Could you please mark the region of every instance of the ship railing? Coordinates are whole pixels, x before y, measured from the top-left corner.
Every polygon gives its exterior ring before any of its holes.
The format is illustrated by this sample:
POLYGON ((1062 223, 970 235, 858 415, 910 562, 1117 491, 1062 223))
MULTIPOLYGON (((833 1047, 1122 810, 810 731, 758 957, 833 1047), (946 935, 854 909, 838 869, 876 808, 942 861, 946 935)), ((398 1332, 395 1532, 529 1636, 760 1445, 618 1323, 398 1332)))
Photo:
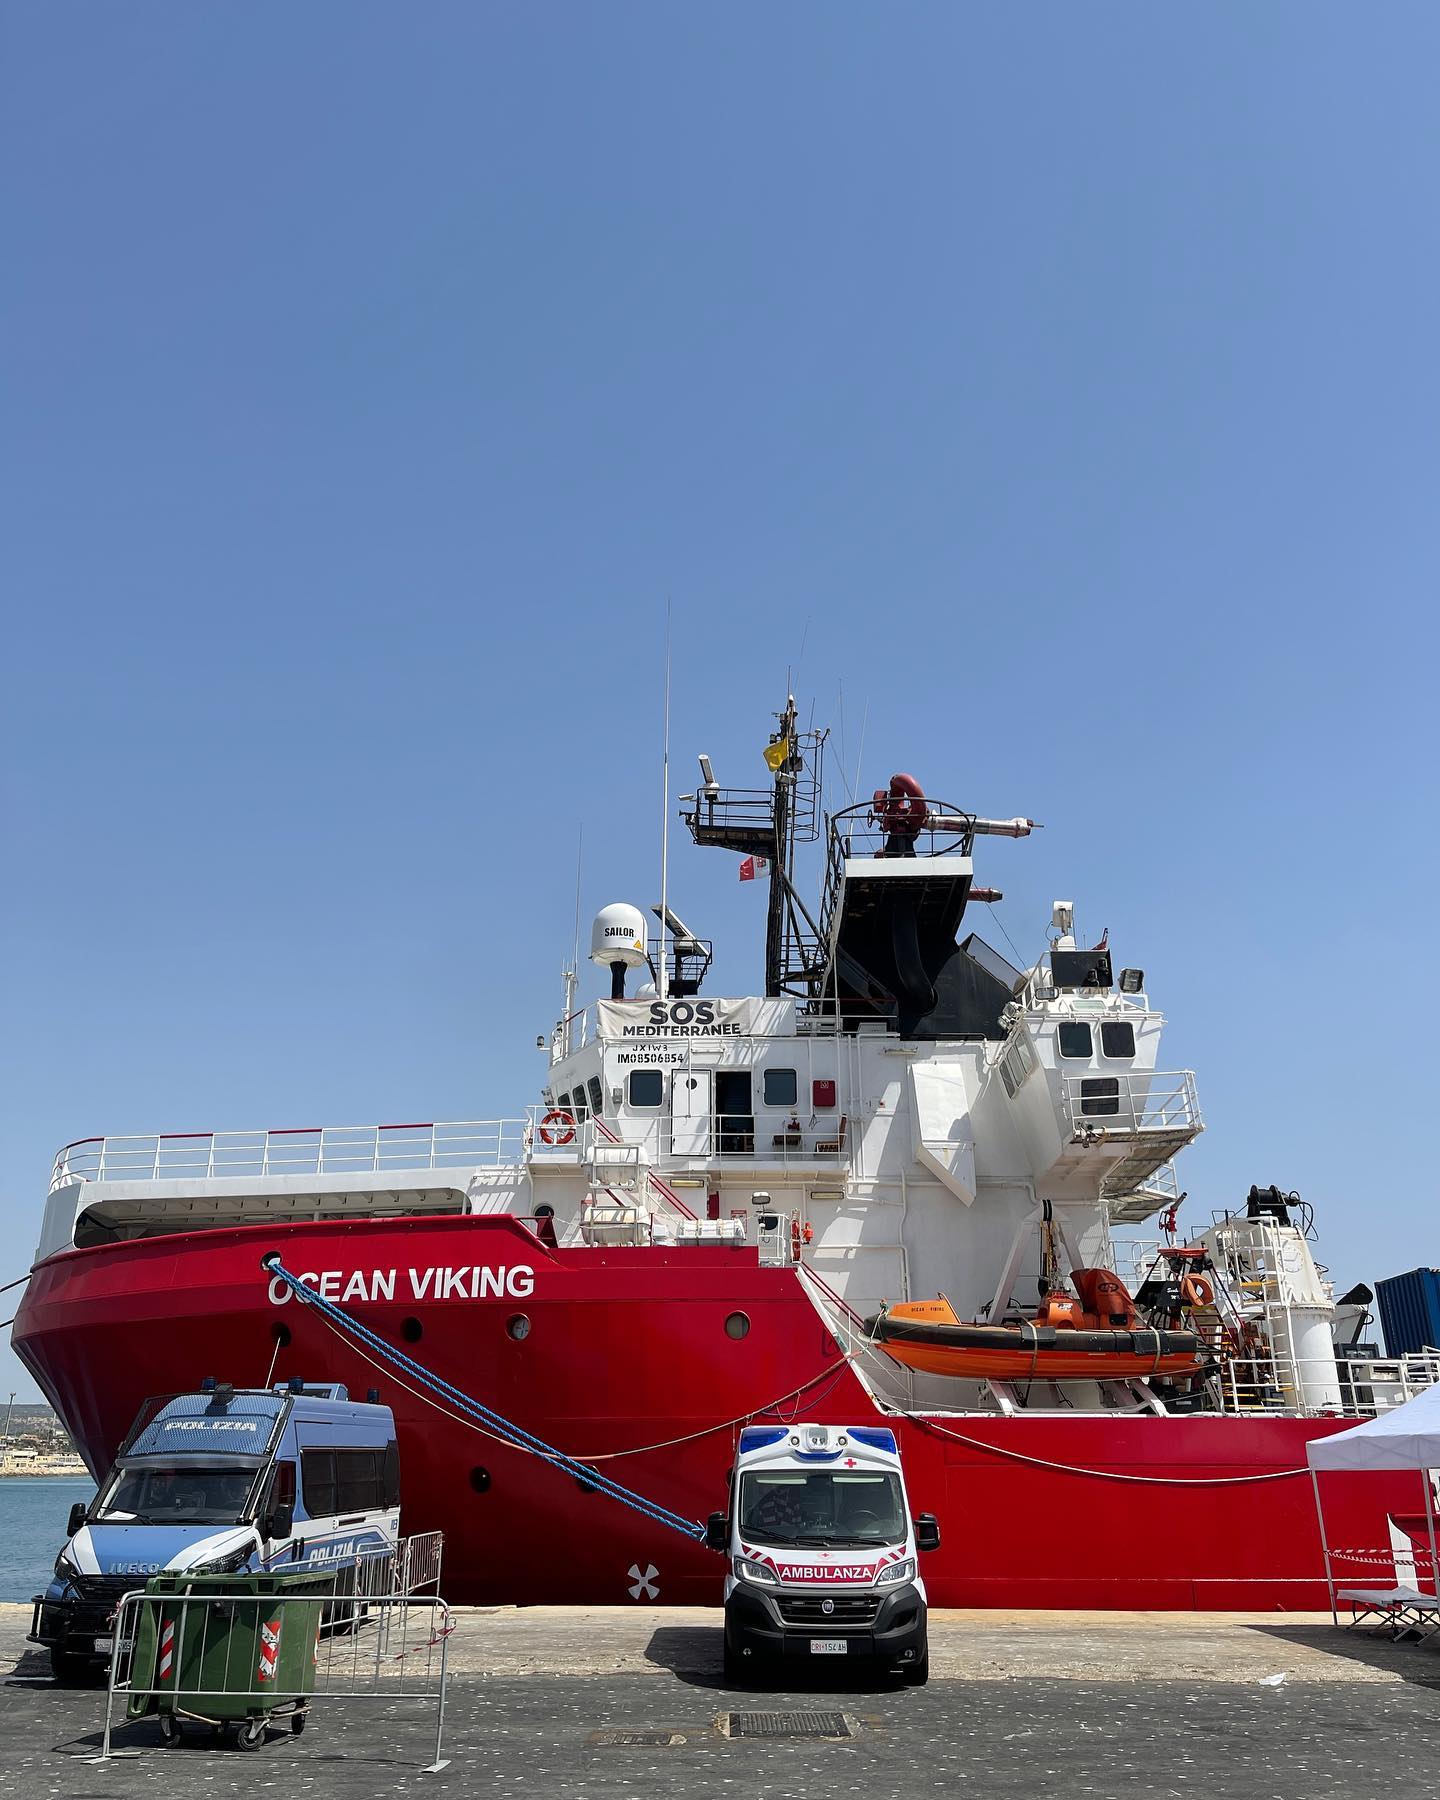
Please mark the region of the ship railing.
POLYGON ((950 803, 926 797, 926 820, 917 833, 903 835, 904 850, 890 849, 893 834, 875 814, 872 802, 861 802, 828 816, 827 862, 820 928, 820 943, 829 944, 834 913, 843 884, 846 860, 899 854, 920 859, 969 854, 973 845, 976 816, 950 803))
POLYGON ((1218 1371, 1221 1400, 1225 1412, 1249 1415, 1261 1412, 1321 1416, 1365 1417, 1395 1409, 1440 1382, 1440 1352, 1422 1352, 1399 1358, 1376 1357, 1362 1360, 1293 1357, 1280 1349, 1224 1358, 1218 1371))
POLYGON ((1131 992, 1058 989, 1053 985, 1048 967, 1042 964, 1026 972, 1024 986, 1017 997, 1027 1012, 1039 1018, 1074 1017, 1103 1022, 1106 1017, 1150 1014, 1153 1008, 1144 989, 1131 992))
POLYGON ((622 1139, 615 1125, 578 1105, 534 1108, 525 1147, 532 1160, 567 1160, 614 1166, 614 1172, 599 1176, 611 1186, 635 1187, 649 1168, 653 1178, 669 1173, 685 1177, 699 1165, 730 1165, 813 1171, 818 1166, 838 1168, 848 1164, 852 1155, 850 1119, 844 1114, 791 1116, 707 1112, 679 1118, 656 1114, 640 1143, 622 1139))
POLYGON ((765 1267, 796 1266, 800 1260, 801 1233, 803 1229, 798 1214, 782 1210, 768 1211, 757 1213, 754 1220, 759 1263, 765 1267))
MULTIPOLYGON (((900 834, 918 858, 968 853, 973 845, 976 817, 954 804, 926 797, 924 821, 918 832, 900 834)), ((873 802, 861 802, 829 816, 829 836, 832 863, 855 857, 871 857, 884 854, 895 833, 876 813, 873 802)))
POLYGON ((1202 1123, 1193 1071, 1108 1071, 1094 1074, 1062 1074, 1061 1094, 1064 1117, 1074 1135, 1130 1135, 1198 1132, 1202 1123))
POLYGON ((677 1119, 666 1117, 659 1121, 657 1162, 679 1168, 698 1162, 788 1168, 838 1167, 848 1163, 851 1156, 849 1119, 839 1114, 806 1119, 727 1113, 703 1113, 677 1119))
MULTIPOLYGON (((1138 1179, 1128 1193, 1111 1193, 1107 1188, 1102 1197, 1108 1202, 1119 1204, 1133 1194, 1147 1195, 1157 1209, 1169 1203, 1179 1203, 1183 1196, 1179 1183, 1179 1176, 1173 1161, 1167 1161, 1138 1179)), ((1152 1240, 1158 1246, 1159 1240, 1152 1240)))
POLYGON ((201 1181, 295 1176, 358 1175, 417 1169, 468 1169, 520 1162, 533 1127, 531 1119, 511 1119, 107 1136, 77 1141, 59 1151, 52 1172, 50 1191, 73 1182, 182 1180, 201 1181))

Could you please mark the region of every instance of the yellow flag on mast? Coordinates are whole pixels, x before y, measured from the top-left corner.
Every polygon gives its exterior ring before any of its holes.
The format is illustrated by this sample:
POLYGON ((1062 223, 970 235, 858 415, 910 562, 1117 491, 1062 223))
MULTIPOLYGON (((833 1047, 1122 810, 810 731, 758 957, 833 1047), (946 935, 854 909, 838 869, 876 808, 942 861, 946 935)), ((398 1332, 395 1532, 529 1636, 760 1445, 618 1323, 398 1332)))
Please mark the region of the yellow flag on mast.
POLYGON ((790 756, 790 742, 787 735, 767 746, 763 753, 764 759, 771 772, 778 772, 790 756))

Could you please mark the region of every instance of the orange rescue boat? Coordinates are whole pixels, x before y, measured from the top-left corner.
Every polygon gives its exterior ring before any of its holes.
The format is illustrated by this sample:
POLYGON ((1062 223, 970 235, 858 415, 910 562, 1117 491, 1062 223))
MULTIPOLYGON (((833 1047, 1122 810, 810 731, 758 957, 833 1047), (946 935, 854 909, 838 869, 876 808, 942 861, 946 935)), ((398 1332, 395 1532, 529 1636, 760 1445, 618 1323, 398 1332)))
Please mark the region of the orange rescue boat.
POLYGON ((1200 1337, 1192 1330, 1148 1327, 1142 1322, 1123 1283, 1109 1270, 1077 1269, 1072 1274, 1080 1299, 1061 1291, 1050 1292, 1036 1317, 1010 1324, 962 1323, 947 1297, 889 1306, 866 1322, 868 1333, 894 1360, 916 1371, 968 1379, 991 1379, 1017 1382, 1182 1377, 1199 1373, 1206 1361, 1200 1337))

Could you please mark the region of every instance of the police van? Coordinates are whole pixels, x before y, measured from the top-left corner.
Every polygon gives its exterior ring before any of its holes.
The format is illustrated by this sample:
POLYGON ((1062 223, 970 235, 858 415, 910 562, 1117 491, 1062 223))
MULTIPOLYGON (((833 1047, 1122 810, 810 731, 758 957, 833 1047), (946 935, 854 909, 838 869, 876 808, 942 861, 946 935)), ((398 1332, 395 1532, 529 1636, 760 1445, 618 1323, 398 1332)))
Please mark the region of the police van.
POLYGON ((710 1515, 706 1542, 729 1557, 724 1592, 726 1678, 737 1681, 759 1671, 774 1658, 798 1656, 869 1659, 896 1670, 915 1686, 928 1678, 927 1604, 918 1555, 940 1545, 939 1525, 932 1514, 911 1518, 895 1435, 888 1427, 804 1425, 747 1427, 740 1435, 728 1510, 710 1515))
POLYGON ((208 1379, 196 1393, 146 1401, 91 1505, 75 1504, 50 1586, 36 1601, 30 1640, 48 1646, 57 1679, 80 1679, 109 1662, 118 1600, 158 1572, 222 1573, 319 1566, 395 1551, 399 1532, 399 1461, 393 1415, 374 1392, 366 1403, 351 1401, 344 1385, 307 1386, 298 1380, 271 1390, 240 1390, 208 1379))

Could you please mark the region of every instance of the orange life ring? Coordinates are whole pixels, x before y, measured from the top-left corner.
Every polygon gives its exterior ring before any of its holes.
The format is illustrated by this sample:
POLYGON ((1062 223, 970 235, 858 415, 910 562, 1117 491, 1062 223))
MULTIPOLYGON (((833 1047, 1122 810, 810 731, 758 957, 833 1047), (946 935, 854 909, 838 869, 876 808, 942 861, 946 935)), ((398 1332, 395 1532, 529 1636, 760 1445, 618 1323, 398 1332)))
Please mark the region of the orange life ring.
POLYGON ((1182 1280, 1180 1290, 1182 1305, 1193 1308, 1209 1307, 1214 1301, 1214 1287, 1203 1275, 1187 1275, 1182 1280))
POLYGON ((564 1146, 575 1140, 575 1120, 571 1114, 561 1109, 552 1109, 542 1118, 539 1134, 542 1141, 548 1146, 564 1146), (565 1128, 552 1131, 552 1126, 565 1128))

